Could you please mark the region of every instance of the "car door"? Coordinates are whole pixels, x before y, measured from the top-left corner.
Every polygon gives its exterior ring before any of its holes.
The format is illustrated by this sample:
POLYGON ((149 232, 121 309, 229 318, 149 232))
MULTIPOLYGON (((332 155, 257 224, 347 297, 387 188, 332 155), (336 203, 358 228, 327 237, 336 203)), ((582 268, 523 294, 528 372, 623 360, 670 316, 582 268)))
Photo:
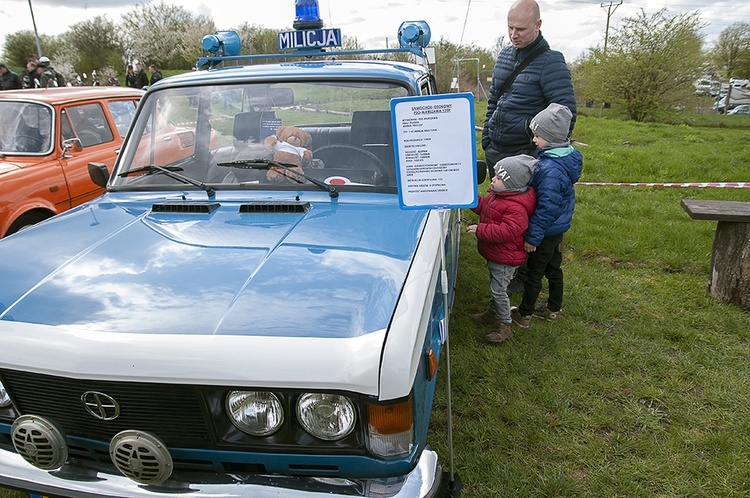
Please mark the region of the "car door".
MULTIPOLYGON (((94 101, 69 105, 62 109, 60 118, 61 142, 70 139, 76 138, 80 140, 82 147, 81 151, 69 150, 61 160, 63 171, 65 175, 70 198, 71 208, 100 196, 104 189, 97 186, 90 180, 87 163, 94 162, 106 164, 109 171, 112 171, 116 158, 122 143, 122 136, 109 111, 104 109, 103 102, 94 101)), ((129 106, 136 106, 131 99, 129 106)))

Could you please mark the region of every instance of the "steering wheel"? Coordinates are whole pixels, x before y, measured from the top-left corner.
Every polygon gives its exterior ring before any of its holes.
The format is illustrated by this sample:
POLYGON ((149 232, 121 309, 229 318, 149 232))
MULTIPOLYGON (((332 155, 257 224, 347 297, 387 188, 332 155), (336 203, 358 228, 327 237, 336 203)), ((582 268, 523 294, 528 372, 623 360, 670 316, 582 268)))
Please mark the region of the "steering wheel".
POLYGON ((15 144, 16 148, 23 152, 40 152, 42 149, 44 143, 44 139, 37 137, 29 135, 20 134, 15 136, 15 144))
POLYGON ((338 144, 324 145, 313 152, 313 157, 320 159, 328 166, 335 168, 340 167, 353 170, 361 169, 368 170, 376 169, 380 174, 382 178, 379 184, 386 185, 389 183, 389 172, 381 160, 374 154, 360 147, 350 145, 338 144), (360 163, 365 163, 361 167, 360 163))

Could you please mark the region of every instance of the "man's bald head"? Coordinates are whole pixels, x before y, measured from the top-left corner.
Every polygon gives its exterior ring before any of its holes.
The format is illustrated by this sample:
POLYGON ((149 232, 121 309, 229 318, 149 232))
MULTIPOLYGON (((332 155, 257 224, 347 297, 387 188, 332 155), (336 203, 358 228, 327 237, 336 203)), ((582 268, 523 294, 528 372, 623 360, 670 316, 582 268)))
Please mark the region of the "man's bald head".
POLYGON ((510 41, 516 49, 521 49, 532 43, 537 37, 539 33, 541 25, 540 9, 538 3, 534 0, 517 0, 511 7, 508 14, 508 33, 510 41))

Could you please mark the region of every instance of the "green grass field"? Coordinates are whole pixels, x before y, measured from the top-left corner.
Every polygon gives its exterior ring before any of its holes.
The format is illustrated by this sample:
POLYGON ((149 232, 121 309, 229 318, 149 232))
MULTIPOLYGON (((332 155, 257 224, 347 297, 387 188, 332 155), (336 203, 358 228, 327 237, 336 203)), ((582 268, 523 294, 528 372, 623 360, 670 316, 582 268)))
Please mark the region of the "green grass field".
MULTIPOLYGON (((477 253, 474 237, 463 235, 455 303, 450 328, 454 465, 464 484, 464 497, 746 497, 750 490, 750 312, 716 301, 706 291, 715 222, 691 220, 679 205, 682 198, 750 201, 750 189, 579 186, 573 227, 565 237, 565 316, 553 323, 536 321, 505 344, 489 345, 482 339, 487 330, 473 325, 470 316, 487 308, 488 278, 484 260, 477 253)), ((706 126, 642 124, 581 115, 574 136, 585 159, 583 182, 705 182, 750 181, 750 119, 744 116, 703 117, 706 126)), ((444 362, 429 440, 448 469, 447 417, 444 362)), ((0 491, 0 498, 18 498, 25 494, 0 491)), ((476 218, 468 209, 462 214, 466 223, 476 218)))

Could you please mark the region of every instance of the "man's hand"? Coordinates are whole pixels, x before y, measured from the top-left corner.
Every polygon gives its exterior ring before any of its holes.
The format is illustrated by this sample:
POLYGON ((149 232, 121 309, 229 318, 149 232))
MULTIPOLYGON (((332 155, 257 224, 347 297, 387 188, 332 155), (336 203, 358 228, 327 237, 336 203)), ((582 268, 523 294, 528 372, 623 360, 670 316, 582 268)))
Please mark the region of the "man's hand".
POLYGON ((466 233, 471 233, 475 234, 477 230, 478 226, 477 224, 471 224, 473 225, 469 225, 466 230, 468 232, 466 233))
POLYGON ((537 247, 525 241, 524 244, 524 248, 527 253, 535 252, 537 248, 537 247))

